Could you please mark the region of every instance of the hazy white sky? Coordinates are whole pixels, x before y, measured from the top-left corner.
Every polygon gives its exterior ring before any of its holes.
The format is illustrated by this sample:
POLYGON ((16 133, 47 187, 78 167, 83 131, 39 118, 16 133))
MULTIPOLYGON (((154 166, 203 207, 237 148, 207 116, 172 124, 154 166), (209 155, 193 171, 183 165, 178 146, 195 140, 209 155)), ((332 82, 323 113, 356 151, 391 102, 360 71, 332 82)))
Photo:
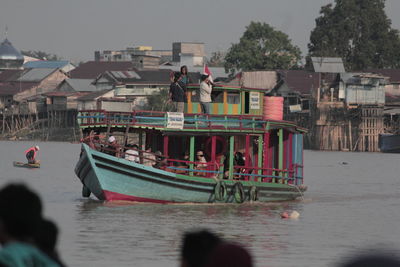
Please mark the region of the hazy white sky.
MULTIPOLYGON (((66 59, 77 61, 84 60, 93 60, 94 50, 118 50, 137 45, 146 45, 151 46, 155 49, 172 49, 172 42, 182 41, 191 42, 205 42, 207 54, 219 50, 227 50, 232 43, 237 43, 245 30, 246 26, 252 21, 264 22, 288 34, 294 44, 300 47, 304 56, 306 52, 310 32, 315 26, 315 19, 319 14, 320 7, 335 0, 197 0, 146 0, 142 1, 134 0, 0 0, 0 38, 4 39, 5 26, 8 25, 8 38, 18 50, 40 50, 59 55, 66 59)), ((386 13, 392 21, 392 28, 400 29, 400 19, 398 15, 400 8, 400 0, 386 0, 386 13)))

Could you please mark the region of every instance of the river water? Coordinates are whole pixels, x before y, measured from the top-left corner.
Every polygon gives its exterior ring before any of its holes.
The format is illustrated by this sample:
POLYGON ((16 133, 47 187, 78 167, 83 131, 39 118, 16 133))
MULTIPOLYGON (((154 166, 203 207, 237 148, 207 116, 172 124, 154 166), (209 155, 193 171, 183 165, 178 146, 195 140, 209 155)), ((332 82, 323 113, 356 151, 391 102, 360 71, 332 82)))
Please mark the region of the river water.
POLYGON ((207 228, 230 240, 239 242, 249 249, 258 267, 321 266, 335 266, 355 254, 365 254, 377 249, 400 255, 400 154, 332 152, 305 151, 305 183, 309 188, 302 201, 275 204, 249 203, 240 205, 210 204, 161 205, 149 204, 102 203, 93 199, 86 200, 81 197, 81 185, 73 170, 80 153, 80 145, 57 142, 37 143, 41 148, 39 156, 43 166, 39 169, 13 168, 12 161, 24 161, 24 150, 36 142, 2 142, 0 144, 0 186, 13 182, 24 182, 39 193, 44 203, 45 215, 55 221, 61 230, 58 247, 62 258, 68 266, 179 266, 179 251, 183 232, 199 228, 207 228), (282 220, 279 214, 285 210, 297 210, 300 214, 299 220, 282 220))

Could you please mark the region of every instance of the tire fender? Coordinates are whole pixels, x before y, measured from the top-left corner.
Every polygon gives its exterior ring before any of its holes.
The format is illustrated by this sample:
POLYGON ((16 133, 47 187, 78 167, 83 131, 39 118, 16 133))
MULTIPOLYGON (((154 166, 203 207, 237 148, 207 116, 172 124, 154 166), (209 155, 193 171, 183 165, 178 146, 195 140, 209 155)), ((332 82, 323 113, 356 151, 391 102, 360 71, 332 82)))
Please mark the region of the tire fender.
POLYGON ((224 201, 226 199, 227 193, 226 186, 224 182, 222 181, 218 181, 215 186, 214 189, 215 200, 220 201, 224 201))
POLYGON ((236 203, 243 203, 245 199, 245 194, 244 189, 242 183, 238 182, 236 182, 233 186, 232 190, 232 194, 234 199, 236 203))
POLYGON ((248 192, 249 192, 249 200, 252 201, 257 201, 258 199, 258 190, 256 186, 251 186, 251 187, 248 192))

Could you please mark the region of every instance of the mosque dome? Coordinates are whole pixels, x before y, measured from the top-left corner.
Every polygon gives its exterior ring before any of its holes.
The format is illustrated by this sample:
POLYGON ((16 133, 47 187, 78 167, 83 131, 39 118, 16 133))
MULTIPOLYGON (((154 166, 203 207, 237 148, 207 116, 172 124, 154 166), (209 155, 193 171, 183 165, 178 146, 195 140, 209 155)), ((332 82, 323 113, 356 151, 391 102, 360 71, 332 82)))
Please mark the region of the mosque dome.
POLYGON ((22 67, 24 60, 24 58, 22 54, 15 48, 14 47, 8 39, 5 39, 0 45, 0 69, 17 69, 22 67))

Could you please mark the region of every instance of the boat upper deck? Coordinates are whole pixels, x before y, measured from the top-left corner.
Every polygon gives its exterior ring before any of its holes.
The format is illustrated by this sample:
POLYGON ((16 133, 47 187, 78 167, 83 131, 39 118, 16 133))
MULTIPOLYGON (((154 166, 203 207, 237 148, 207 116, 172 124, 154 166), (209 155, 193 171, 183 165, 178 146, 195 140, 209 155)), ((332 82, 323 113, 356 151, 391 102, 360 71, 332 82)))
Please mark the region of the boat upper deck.
POLYGON ((148 111, 118 112, 111 112, 103 110, 80 110, 78 116, 78 123, 80 127, 84 129, 91 128, 111 127, 148 128, 162 131, 201 132, 214 132, 247 133, 262 133, 274 129, 287 129, 293 132, 299 132, 303 133, 307 131, 305 128, 299 127, 293 122, 284 121, 264 120, 262 116, 256 115, 222 115, 200 114, 148 111))

